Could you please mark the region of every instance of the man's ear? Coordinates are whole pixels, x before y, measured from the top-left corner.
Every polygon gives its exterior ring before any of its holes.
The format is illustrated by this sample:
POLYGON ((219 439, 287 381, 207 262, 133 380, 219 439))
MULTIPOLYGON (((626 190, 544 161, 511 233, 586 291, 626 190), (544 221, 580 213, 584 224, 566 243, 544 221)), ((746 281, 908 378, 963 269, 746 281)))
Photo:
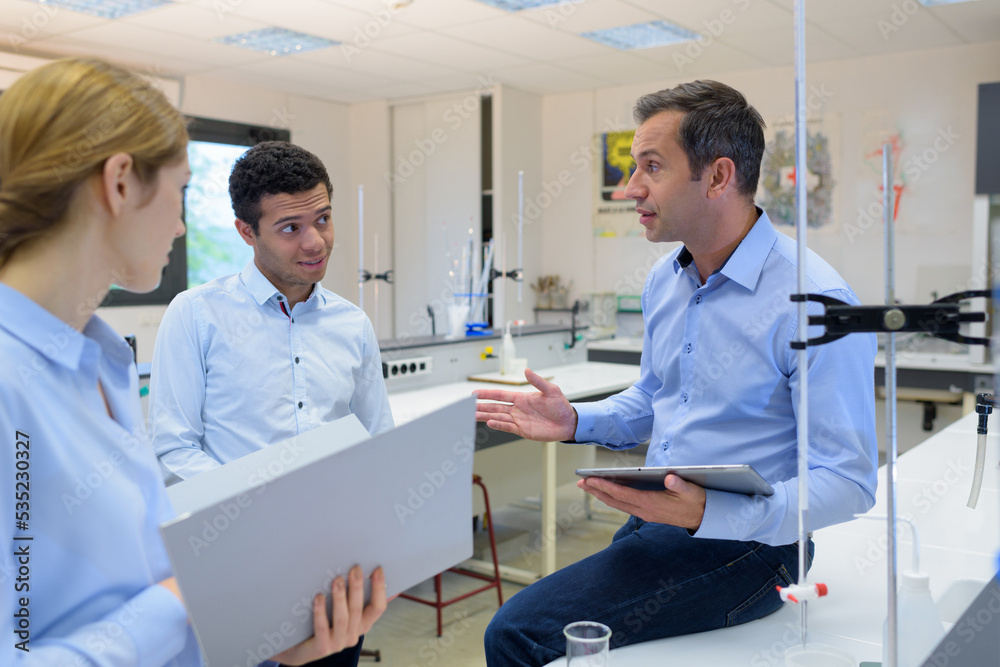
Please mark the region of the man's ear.
POLYGON ((124 209, 128 197, 136 195, 134 191, 138 185, 133 169, 134 164, 132 156, 126 153, 115 153, 105 161, 101 173, 101 195, 105 205, 110 213, 115 216, 120 215, 124 209))
POLYGON ((707 194, 710 199, 719 198, 729 190, 735 191, 737 184, 736 168, 733 160, 727 157, 720 157, 715 160, 707 167, 708 187, 707 194))
POLYGON ((257 235, 253 230, 253 228, 246 222, 237 218, 235 221, 235 225, 241 237, 248 246, 255 247, 256 243, 257 235))

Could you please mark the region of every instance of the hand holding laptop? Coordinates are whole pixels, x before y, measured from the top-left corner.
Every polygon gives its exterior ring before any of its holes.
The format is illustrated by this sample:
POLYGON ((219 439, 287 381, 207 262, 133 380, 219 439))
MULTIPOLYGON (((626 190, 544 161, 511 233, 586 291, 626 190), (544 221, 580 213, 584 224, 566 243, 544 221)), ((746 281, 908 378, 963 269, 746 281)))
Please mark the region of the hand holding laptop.
POLYGON ((343 577, 334 578, 331 587, 333 621, 329 620, 326 611, 325 597, 320 593, 313 598, 313 611, 314 635, 301 643, 277 655, 272 659, 284 665, 302 665, 339 652, 357 644, 361 636, 367 633, 386 608, 386 592, 384 572, 381 567, 375 569, 371 577, 372 581, 371 598, 368 605, 363 606, 364 578, 360 566, 354 566, 349 573, 349 582, 345 583, 343 577))

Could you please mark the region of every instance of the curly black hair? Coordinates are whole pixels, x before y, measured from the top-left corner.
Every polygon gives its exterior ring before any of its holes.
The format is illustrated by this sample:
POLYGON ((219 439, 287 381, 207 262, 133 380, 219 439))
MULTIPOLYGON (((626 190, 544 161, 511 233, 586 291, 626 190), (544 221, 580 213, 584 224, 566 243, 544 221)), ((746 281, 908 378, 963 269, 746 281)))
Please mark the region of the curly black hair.
POLYGON ((229 191, 235 216, 251 227, 255 235, 259 235, 259 223, 261 212, 261 201, 264 196, 279 194, 294 194, 311 190, 321 183, 325 184, 328 195, 332 196, 332 186, 327 170, 319 158, 302 148, 284 141, 268 141, 257 144, 238 159, 234 165, 229 180, 229 191))

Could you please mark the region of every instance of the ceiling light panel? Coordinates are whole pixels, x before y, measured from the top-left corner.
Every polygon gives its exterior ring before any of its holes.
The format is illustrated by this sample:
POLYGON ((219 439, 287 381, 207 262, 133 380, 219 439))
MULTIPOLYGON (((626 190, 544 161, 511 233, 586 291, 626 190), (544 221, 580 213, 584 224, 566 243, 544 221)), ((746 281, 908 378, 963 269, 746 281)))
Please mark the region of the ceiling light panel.
POLYGON ((35 2, 49 6, 87 14, 108 19, 115 19, 147 11, 168 4, 172 4, 172 0, 34 0, 35 2))
POLYGON ((307 52, 339 45, 340 42, 278 27, 272 27, 215 38, 215 42, 264 53, 275 56, 307 52))
POLYGON ((544 7, 568 2, 568 0, 478 0, 478 1, 491 6, 511 12, 544 7))
POLYGON ((917 0, 922 5, 928 7, 965 3, 979 1, 977 0, 917 0))
POLYGON ((582 36, 610 47, 620 50, 629 50, 651 48, 675 44, 699 39, 701 35, 666 21, 653 21, 646 23, 605 29, 583 33, 582 36))

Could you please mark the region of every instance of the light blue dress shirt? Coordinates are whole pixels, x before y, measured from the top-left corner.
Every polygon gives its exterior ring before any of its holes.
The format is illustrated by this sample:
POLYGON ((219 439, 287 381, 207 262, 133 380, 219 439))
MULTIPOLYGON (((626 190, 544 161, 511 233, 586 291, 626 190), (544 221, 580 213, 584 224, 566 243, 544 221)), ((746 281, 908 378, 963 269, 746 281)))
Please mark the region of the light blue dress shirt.
MULTIPOLYGON (((627 449, 648 440, 647 466, 750 464, 776 489, 773 497, 751 496, 708 490, 704 517, 696 537, 758 541, 775 546, 795 542, 798 537, 797 420, 800 375, 797 354, 789 345, 797 336, 797 306, 788 299, 797 286, 797 253, 795 241, 775 230, 764 211, 726 263, 702 284, 690 254, 682 247, 660 260, 650 272, 641 295, 645 326, 639 382, 620 394, 595 403, 574 404, 579 417, 575 440, 627 449)), ((808 347, 809 425, 809 530, 844 521, 874 505, 877 465, 874 407, 875 334, 852 334, 830 344, 808 347)), ((857 305, 857 298, 842 278, 823 260, 810 251, 807 261, 808 290, 857 305)), ((809 337, 822 335, 822 327, 811 326, 809 337)), ((809 313, 818 314, 822 309, 811 303, 809 313)))
POLYGON ((138 380, 129 345, 99 318, 93 316, 82 334, 15 290, 0 284, 0 487, 0 509, 3 549, 0 555, 0 610, 2 633, 0 660, 1 665, 145 667, 202 665, 201 658, 181 601, 156 583, 173 575, 158 531, 159 524, 173 515, 155 456, 144 434, 138 397, 138 380), (16 648, 25 607, 28 615, 28 653, 16 648), (112 418, 97 391, 102 386, 112 418))
POLYGON ((169 477, 184 479, 353 413, 373 436, 394 427, 382 372, 380 352, 372 325, 362 310, 317 283, 308 299, 289 309, 287 301, 251 261, 241 273, 220 278, 177 295, 168 307, 159 326, 150 378, 149 430, 156 451, 169 477))

